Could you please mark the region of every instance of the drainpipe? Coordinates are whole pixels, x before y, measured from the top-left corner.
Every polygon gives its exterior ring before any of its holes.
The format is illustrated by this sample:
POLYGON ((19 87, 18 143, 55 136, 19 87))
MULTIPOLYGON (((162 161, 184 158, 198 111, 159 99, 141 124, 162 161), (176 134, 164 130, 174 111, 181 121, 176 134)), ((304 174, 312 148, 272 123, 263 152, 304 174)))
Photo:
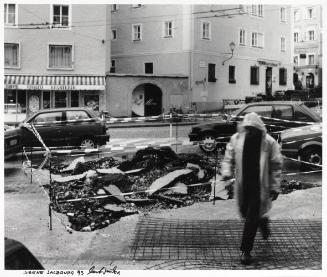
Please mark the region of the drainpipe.
POLYGON ((190 30, 190 46, 189 65, 189 87, 191 100, 189 104, 192 102, 193 102, 193 73, 194 55, 193 51, 194 43, 194 20, 193 15, 194 7, 192 3, 191 7, 190 18, 191 16, 190 25, 191 23, 190 30))

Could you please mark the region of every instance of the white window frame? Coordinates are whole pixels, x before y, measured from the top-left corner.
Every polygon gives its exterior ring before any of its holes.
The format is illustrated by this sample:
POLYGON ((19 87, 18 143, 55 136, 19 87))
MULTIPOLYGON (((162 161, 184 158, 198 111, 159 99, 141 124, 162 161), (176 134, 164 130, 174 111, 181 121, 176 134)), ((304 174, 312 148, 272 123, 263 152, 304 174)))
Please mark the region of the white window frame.
POLYGON ((286 52, 286 38, 285 37, 281 37, 280 40, 280 51, 282 52, 286 52), (282 44, 282 42, 284 39, 284 44, 282 44), (282 47, 283 45, 284 47, 285 48, 282 47))
POLYGON ((251 47, 255 48, 264 49, 264 33, 259 32, 257 31, 253 31, 252 30, 251 35, 250 39, 251 41, 250 43, 251 47), (253 39, 252 41, 253 34, 256 34, 256 45, 253 45, 253 39), (259 44, 261 43, 262 45, 259 44), (260 39, 261 37, 261 41, 260 39))
POLYGON ((307 20, 311 20, 316 18, 316 12, 315 7, 306 7, 306 15, 305 17, 307 20), (309 15, 309 9, 312 9, 312 17, 307 16, 309 15))
POLYGON ((316 40, 315 37, 315 30, 313 29, 308 29, 307 32, 307 41, 315 41, 316 40), (310 32, 313 32, 313 39, 310 39, 310 32))
POLYGON ((299 22, 300 20, 301 12, 298 8, 297 10, 294 10, 294 15, 293 13, 294 18, 294 22, 299 22), (298 20, 295 15, 297 12, 298 16, 298 20))
POLYGON ((251 15, 256 16, 258 16, 258 5, 251 5, 251 15))
POLYGON ((118 35, 118 31, 117 28, 112 28, 111 31, 111 40, 113 41, 117 40, 118 35), (114 30, 116 34, 116 37, 114 38, 113 34, 114 30))
POLYGON ((211 22, 206 20, 201 20, 200 36, 202 40, 210 40, 212 39, 211 34, 211 22), (208 24, 208 37, 205 37, 203 36, 204 24, 208 24))
POLYGON ((75 66, 74 59, 75 61, 74 57, 75 53, 74 52, 74 44, 72 43, 62 43, 55 42, 51 43, 48 43, 47 48, 47 69, 50 70, 63 70, 70 71, 74 70, 74 64, 75 66), (61 67, 63 68, 56 68, 50 67, 50 46, 71 46, 72 50, 72 59, 71 64, 72 64, 71 68, 61 67))
MULTIPOLYGON (((4 42, 4 46, 6 44, 17 44, 18 46, 18 55, 17 53, 18 57, 17 57, 18 59, 18 65, 16 66, 6 66, 4 63, 4 68, 7 69, 20 69, 21 67, 21 42, 4 42)), ((5 60, 5 55, 4 58, 5 60)))
POLYGON ((300 64, 300 58, 299 54, 295 54, 294 56, 293 54, 293 65, 295 66, 299 66, 300 64), (294 63, 294 58, 297 57, 297 64, 294 63))
POLYGON ((174 21, 172 20, 165 20, 163 23, 163 38, 170 38, 174 37, 174 21), (171 35, 167 35, 166 32, 166 23, 168 23, 171 22, 171 35))
POLYGON ((264 5, 258 5, 257 9, 258 11, 258 17, 260 18, 264 18, 264 5), (261 11, 262 15, 260 15, 259 10, 260 12, 260 8, 261 6, 261 11))
POLYGON ((136 24, 132 24, 132 41, 142 41, 143 33, 143 31, 142 24, 138 23, 134 23, 136 24), (135 39, 135 34, 134 27, 136 26, 140 26, 140 37, 139 39, 135 39))
POLYGON ((111 12, 114 13, 118 11, 119 9, 119 5, 117 4, 111 4, 111 12), (115 6, 115 9, 112 8, 115 6))
POLYGON ((316 54, 314 53, 307 53, 307 56, 306 65, 315 65, 316 63, 316 54), (313 56, 314 62, 313 64, 310 64, 310 60, 309 56, 313 56))
POLYGON ((244 28, 240 28, 239 31, 239 45, 242 46, 246 46, 247 44, 247 29, 244 28), (244 43, 241 43, 241 31, 244 31, 244 43))
POLYGON ((18 9, 19 5, 15 3, 6 3, 3 5, 14 4, 15 6, 15 22, 14 24, 8 23, 8 6, 7 9, 7 13, 6 22, 4 23, 4 27, 7 28, 18 28, 18 9))
POLYGON ((293 34, 293 39, 294 43, 299 43, 300 41, 300 35, 299 31, 294 31, 293 34), (297 34, 297 40, 295 40, 295 34, 297 34))
POLYGON ((286 9, 285 7, 280 7, 279 12, 280 17, 280 21, 281 23, 285 23, 287 22, 287 18, 286 9), (284 13, 284 17, 282 17, 282 9, 284 13))
POLYGON ((72 5, 70 4, 51 4, 50 7, 50 25, 51 25, 53 29, 71 30, 72 20, 72 5), (53 24, 53 8, 55 5, 58 6, 68 6, 69 11, 68 16, 68 26, 62 26, 57 24, 55 27, 53 24))

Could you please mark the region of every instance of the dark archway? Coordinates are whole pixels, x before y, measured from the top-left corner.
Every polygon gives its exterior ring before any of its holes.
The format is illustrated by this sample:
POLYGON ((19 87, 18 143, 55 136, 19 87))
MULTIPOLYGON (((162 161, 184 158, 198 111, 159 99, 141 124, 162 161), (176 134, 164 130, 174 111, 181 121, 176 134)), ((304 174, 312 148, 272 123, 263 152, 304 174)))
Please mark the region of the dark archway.
POLYGON ((306 87, 309 88, 314 88, 314 75, 312 73, 308 73, 306 77, 306 87))
POLYGON ((161 89, 157 86, 152 84, 146 83, 148 84, 141 84, 135 88, 132 94, 133 101, 132 106, 132 116, 151 116, 160 115, 162 112, 162 93, 161 89))

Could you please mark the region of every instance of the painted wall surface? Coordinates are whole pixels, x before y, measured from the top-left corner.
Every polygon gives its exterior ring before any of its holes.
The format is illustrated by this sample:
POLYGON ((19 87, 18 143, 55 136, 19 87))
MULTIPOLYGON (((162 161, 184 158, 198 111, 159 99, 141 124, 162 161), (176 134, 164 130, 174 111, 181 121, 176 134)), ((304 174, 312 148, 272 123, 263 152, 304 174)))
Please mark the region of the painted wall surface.
POLYGON ((191 44, 190 39, 190 5, 144 5, 139 8, 133 8, 132 5, 118 5, 118 10, 112 13, 112 29, 117 29, 117 39, 111 41, 112 49, 112 59, 116 59, 116 73, 125 73, 144 74, 144 62, 154 62, 154 74, 189 74, 189 53, 191 44), (132 33, 133 24, 142 24, 142 41, 133 41, 132 33), (173 33, 172 37, 164 37, 164 22, 168 20, 173 22, 173 33))
MULTIPOLYGON (((108 59, 110 62, 110 40, 106 42, 107 36, 106 28, 110 28, 110 18, 111 14, 107 12, 107 5, 87 5, 72 5, 72 27, 65 29, 34 29, 29 30, 25 28, 13 27, 4 28, 4 42, 13 43, 20 43, 20 58, 21 64, 19 69, 5 69, 5 74, 36 74, 43 75, 66 74, 99 75, 105 75, 108 59), (48 69, 48 48, 50 43, 61 44, 73 44, 74 60, 73 69, 63 70, 48 69)), ((51 5, 47 4, 18 4, 18 24, 43 23, 50 22, 50 15, 51 5)))
POLYGON ((124 76, 122 77, 111 74, 106 78, 107 102, 107 107, 109 107, 109 114, 113 116, 131 116, 133 101, 133 92, 140 84, 152 84, 157 86, 161 89, 162 95, 162 106, 164 111, 168 111, 171 106, 175 105, 174 100, 177 97, 185 99, 183 105, 185 106, 189 104, 188 93, 188 78, 168 78, 152 77, 142 76, 138 77, 124 76))

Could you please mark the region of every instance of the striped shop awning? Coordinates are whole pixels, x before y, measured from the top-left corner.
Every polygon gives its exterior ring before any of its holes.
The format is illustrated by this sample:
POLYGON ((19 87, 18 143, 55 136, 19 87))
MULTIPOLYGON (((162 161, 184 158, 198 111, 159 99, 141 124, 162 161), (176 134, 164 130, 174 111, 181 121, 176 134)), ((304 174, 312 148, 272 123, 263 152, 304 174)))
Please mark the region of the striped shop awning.
POLYGON ((7 89, 35 90, 105 90, 105 76, 51 76, 29 75, 4 75, 4 88, 7 89))

